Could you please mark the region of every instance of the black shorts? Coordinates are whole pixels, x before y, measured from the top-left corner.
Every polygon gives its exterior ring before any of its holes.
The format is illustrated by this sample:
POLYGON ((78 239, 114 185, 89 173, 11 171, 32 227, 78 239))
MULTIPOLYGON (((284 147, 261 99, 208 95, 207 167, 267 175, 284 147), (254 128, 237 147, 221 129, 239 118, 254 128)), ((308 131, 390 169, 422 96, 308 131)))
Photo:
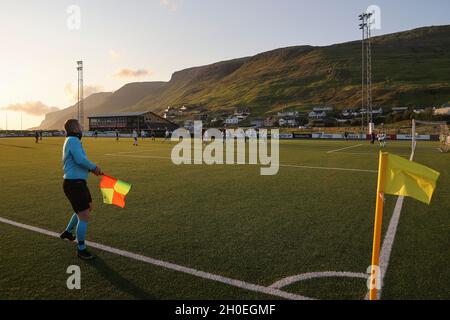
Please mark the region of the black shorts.
POLYGON ((75 213, 79 213, 84 211, 90 208, 90 203, 92 202, 92 198, 86 182, 85 180, 64 180, 63 187, 64 192, 66 196, 70 202, 75 213))

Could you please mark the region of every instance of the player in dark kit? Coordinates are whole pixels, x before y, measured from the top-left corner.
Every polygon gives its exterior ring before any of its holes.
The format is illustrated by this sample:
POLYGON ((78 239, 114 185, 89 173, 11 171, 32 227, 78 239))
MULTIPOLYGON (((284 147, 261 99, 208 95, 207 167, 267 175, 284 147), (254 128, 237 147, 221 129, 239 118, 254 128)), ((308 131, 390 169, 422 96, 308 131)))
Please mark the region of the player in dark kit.
POLYGON ((76 239, 78 243, 78 257, 85 260, 90 260, 94 258, 92 254, 86 249, 85 240, 90 212, 92 209, 92 198, 86 182, 89 172, 91 172, 98 176, 103 174, 98 166, 87 159, 86 155, 81 143, 82 133, 82 128, 77 120, 71 119, 66 122, 64 126, 67 137, 65 141, 63 149, 64 177, 63 189, 66 196, 70 202, 74 211, 65 231, 60 236, 61 239, 66 239, 70 241, 76 240, 72 233, 76 225, 76 239))
POLYGON ((374 144, 376 140, 377 135, 375 131, 374 130, 371 134, 371 144, 374 144))
POLYGON ((35 131, 35 143, 38 143, 39 141, 39 132, 37 131, 35 131))
POLYGON ((151 131, 151 135, 152 141, 155 141, 155 132, 153 128, 151 131))

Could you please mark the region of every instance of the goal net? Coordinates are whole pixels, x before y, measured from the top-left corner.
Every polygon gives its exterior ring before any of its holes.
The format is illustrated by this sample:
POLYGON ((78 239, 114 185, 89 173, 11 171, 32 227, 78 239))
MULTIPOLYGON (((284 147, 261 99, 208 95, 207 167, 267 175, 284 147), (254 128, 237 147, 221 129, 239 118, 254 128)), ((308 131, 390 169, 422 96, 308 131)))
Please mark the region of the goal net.
POLYGON ((412 147, 415 149, 417 142, 423 140, 431 140, 436 142, 437 148, 440 152, 450 152, 450 134, 448 124, 444 121, 440 122, 432 121, 425 121, 413 120, 412 125, 412 147))

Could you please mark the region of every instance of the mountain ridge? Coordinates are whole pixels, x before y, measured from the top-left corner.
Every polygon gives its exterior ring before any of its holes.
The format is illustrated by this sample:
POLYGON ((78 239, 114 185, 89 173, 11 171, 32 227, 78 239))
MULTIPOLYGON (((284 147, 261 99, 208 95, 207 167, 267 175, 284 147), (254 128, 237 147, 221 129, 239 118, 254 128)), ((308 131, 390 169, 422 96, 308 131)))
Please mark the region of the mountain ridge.
MULTIPOLYGON (((266 51, 252 56, 217 62, 203 66, 197 66, 174 72, 168 82, 143 82, 129 83, 113 93, 99 105, 91 110, 96 113, 107 112, 148 110, 159 113, 168 106, 187 105, 213 113, 233 110, 236 107, 248 107, 254 116, 265 116, 284 108, 289 107, 304 109, 312 105, 329 105, 340 109, 361 107, 361 41, 349 41, 325 46, 293 46, 266 51)), ((374 105, 387 107, 425 105, 440 105, 450 100, 450 25, 425 27, 373 37, 373 75, 374 105)))

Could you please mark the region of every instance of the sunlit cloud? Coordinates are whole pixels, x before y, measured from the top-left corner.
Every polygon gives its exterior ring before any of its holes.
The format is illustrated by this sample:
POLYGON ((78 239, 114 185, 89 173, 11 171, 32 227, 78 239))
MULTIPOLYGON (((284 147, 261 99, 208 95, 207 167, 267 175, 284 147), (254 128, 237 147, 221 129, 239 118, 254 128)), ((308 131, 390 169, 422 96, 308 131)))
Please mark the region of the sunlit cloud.
POLYGON ((121 57, 121 55, 116 51, 112 49, 111 48, 108 52, 108 54, 110 58, 110 59, 115 61, 120 59, 121 57))
POLYGON ((135 70, 129 69, 124 68, 117 71, 115 74, 116 77, 125 78, 134 78, 148 76, 152 75, 154 73, 150 70, 144 69, 139 69, 135 70))
POLYGON ((172 12, 174 12, 178 9, 178 5, 173 2, 173 0, 160 0, 160 5, 166 7, 172 12))
POLYGON ((56 107, 50 107, 46 105, 39 101, 34 101, 36 102, 28 102, 22 103, 10 104, 7 106, 2 108, 3 110, 17 112, 22 112, 29 115, 36 116, 41 116, 51 112, 57 111, 60 109, 56 107))
MULTIPOLYGON (((71 101, 77 101, 78 99, 78 92, 77 87, 73 86, 70 82, 65 85, 65 92, 68 97, 71 101)), ((92 85, 85 85, 83 88, 83 94, 84 98, 86 98, 91 95, 95 93, 97 93, 103 91, 103 87, 102 86, 92 85)))

